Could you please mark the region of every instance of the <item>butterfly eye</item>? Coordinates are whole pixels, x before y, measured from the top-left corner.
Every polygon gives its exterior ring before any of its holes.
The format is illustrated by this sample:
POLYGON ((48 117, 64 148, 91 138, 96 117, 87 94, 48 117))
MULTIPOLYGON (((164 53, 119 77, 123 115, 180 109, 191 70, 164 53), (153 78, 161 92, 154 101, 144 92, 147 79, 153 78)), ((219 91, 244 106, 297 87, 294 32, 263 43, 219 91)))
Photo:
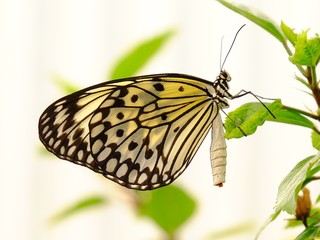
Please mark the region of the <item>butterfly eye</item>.
POLYGON ((227 71, 223 70, 222 70, 219 75, 218 78, 223 79, 221 80, 231 81, 231 77, 229 73, 227 71))

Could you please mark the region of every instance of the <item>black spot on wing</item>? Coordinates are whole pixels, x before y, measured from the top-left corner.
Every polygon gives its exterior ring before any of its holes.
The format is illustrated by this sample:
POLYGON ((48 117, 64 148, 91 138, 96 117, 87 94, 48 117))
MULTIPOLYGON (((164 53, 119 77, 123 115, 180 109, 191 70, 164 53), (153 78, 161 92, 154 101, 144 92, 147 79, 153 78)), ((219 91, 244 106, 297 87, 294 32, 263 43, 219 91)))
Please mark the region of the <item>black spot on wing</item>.
POLYGON ((162 114, 161 117, 162 120, 166 120, 167 119, 167 115, 166 114, 162 114))
POLYGON ((145 153, 145 157, 146 159, 150 159, 153 155, 154 151, 151 149, 147 149, 145 153))
POLYGON ((118 137, 122 137, 124 133, 124 130, 122 129, 118 129, 116 133, 117 138, 118 137))
POLYGON ((129 150, 131 151, 135 149, 138 145, 136 142, 132 141, 131 141, 128 147, 129 150))
POLYGON ((114 103, 113 106, 114 107, 123 107, 125 105, 125 101, 121 99, 117 98, 116 98, 114 103))
POLYGON ((120 98, 125 97, 128 93, 128 89, 126 88, 121 88, 120 91, 119 97, 122 97, 120 98))
POLYGON ((123 113, 121 112, 120 111, 117 115, 117 118, 120 120, 122 120, 124 117, 123 113))
POLYGON ((107 129, 111 128, 112 126, 111 122, 109 121, 107 121, 102 124, 104 124, 104 128, 107 129))
POLYGON ((163 84, 159 83, 157 83, 153 85, 154 89, 157 91, 164 91, 164 87, 163 84))
POLYGON ((131 99, 132 103, 134 103, 138 100, 138 96, 135 94, 133 95, 132 95, 131 99))

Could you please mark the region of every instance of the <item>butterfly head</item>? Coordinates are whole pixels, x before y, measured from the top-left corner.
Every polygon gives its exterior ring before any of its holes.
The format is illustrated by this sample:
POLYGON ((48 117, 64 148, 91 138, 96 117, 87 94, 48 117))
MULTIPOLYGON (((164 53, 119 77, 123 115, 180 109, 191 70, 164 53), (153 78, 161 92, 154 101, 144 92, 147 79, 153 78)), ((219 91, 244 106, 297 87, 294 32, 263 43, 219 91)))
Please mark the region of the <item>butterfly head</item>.
POLYGON ((216 90, 218 90, 220 89, 224 91, 228 91, 229 89, 229 87, 228 82, 231 81, 231 77, 229 73, 227 71, 223 70, 221 70, 220 74, 217 76, 215 81, 214 82, 214 88, 215 86, 216 90))
POLYGON ((221 70, 220 74, 217 76, 216 80, 224 81, 227 82, 231 81, 231 77, 229 73, 225 70, 221 70))

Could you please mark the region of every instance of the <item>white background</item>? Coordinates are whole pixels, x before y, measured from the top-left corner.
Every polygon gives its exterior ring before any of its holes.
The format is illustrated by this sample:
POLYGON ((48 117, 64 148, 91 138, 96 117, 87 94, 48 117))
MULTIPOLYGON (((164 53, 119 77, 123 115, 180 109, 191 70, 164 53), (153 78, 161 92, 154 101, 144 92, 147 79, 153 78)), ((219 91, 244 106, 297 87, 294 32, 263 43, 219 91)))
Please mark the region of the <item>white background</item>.
MULTIPOLYGON (((292 78, 297 71, 288 61, 285 51, 277 40, 250 22, 227 9, 213 0, 77 0, 1 0, 0 5, 0 74, 1 84, 0 105, 1 109, 0 228, 0 239, 35 240, 88 239, 160 239, 162 233, 151 222, 134 215, 130 204, 113 183, 84 168, 53 157, 49 158, 39 154, 40 143, 37 134, 38 117, 47 106, 62 95, 52 83, 53 76, 59 75, 83 87, 104 81, 117 59, 139 42, 169 29, 176 29, 176 34, 160 53, 139 74, 172 72, 186 73, 213 81, 219 71, 220 39, 224 36, 223 53, 227 51, 235 33, 242 24, 248 24, 241 32, 227 61, 225 67, 233 77, 231 92, 236 93, 243 88, 267 97, 280 98, 288 105, 304 108, 305 104, 314 109, 315 105, 307 95, 302 92, 303 87, 292 78), (55 227, 48 226, 48 219, 58 211, 77 200, 94 193, 106 194, 111 199, 108 206, 80 214, 55 227)), ((248 234, 230 237, 230 239, 253 239, 255 233, 272 212, 278 185, 292 167, 305 157, 315 153, 310 144, 310 131, 304 128, 273 123, 267 123, 253 136, 227 142, 228 148, 227 182, 223 188, 213 188, 209 158, 210 138, 205 140, 190 166, 176 182, 194 196, 199 204, 196 214, 182 228, 179 235, 181 240, 208 239, 209 234, 240 224, 251 227, 248 234)), ((260 10, 278 23, 282 20, 299 30, 311 27, 313 33, 319 31, 319 1, 314 0, 252 1, 241 1, 237 2, 260 10)), ((282 215, 262 234, 261 239, 291 239, 303 229, 283 230, 286 215, 282 215)), ((231 110, 245 102, 255 100, 248 97, 231 101, 231 110)))

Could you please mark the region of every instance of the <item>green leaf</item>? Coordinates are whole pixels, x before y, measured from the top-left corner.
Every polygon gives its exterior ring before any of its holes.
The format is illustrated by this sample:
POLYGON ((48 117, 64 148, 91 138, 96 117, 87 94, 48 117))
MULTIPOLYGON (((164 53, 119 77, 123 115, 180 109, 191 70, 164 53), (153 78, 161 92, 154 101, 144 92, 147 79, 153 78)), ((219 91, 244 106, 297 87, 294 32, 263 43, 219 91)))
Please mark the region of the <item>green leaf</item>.
POLYGON ((277 100, 272 103, 265 103, 269 110, 274 114, 276 118, 273 118, 270 114, 262 104, 258 102, 250 103, 245 104, 233 111, 229 113, 228 117, 225 122, 226 133, 225 136, 227 139, 243 137, 243 134, 239 128, 239 127, 248 135, 253 134, 256 130, 258 126, 262 125, 266 121, 272 121, 276 122, 296 125, 306 127, 313 129, 313 123, 308 119, 301 114, 298 110, 283 106, 280 100, 277 100))
POLYGON ((181 225, 187 221, 194 212, 196 207, 196 203, 194 199, 188 194, 180 188, 176 186, 172 185, 167 186, 156 190, 145 192, 140 192, 136 193, 141 197, 141 203, 138 208, 138 212, 142 215, 150 218, 156 223, 166 232, 170 234, 174 233, 181 225))
POLYGON ((280 212, 281 211, 276 211, 278 212, 275 212, 272 214, 270 216, 259 230, 256 235, 254 239, 257 240, 264 229, 273 221, 279 216, 280 212))
POLYGON ((303 226, 303 222, 300 220, 298 220, 293 218, 291 219, 290 217, 286 223, 285 229, 286 227, 286 229, 299 227, 302 226, 303 226))
POLYGON ((292 29, 288 26, 282 21, 281 20, 281 24, 280 26, 282 31, 285 36, 290 42, 293 46, 295 46, 297 39, 297 35, 298 34, 294 33, 293 29, 292 29))
POLYGON ((273 112, 276 117, 275 119, 273 118, 269 118, 268 121, 274 121, 276 122, 289 124, 296 125, 313 129, 313 123, 308 119, 301 114, 298 110, 283 106, 282 108, 279 108, 273 112))
POLYGON ((308 219, 308 224, 311 225, 319 223, 320 215, 320 208, 316 207, 313 207, 310 212, 310 215, 308 219))
POLYGON ((314 165, 310 171, 308 173, 306 179, 303 184, 303 187, 310 183, 310 182, 314 180, 314 177, 317 177, 315 176, 319 171, 320 173, 320 162, 318 162, 318 163, 314 165))
POLYGON ((91 208, 96 207, 102 205, 106 203, 106 199, 104 197, 100 196, 92 196, 79 201, 75 203, 74 203, 60 212, 58 213, 50 219, 50 223, 52 224, 56 224, 68 218, 73 216, 78 213, 82 212, 91 208))
POLYGON ((315 240, 320 239, 320 223, 316 223, 316 224, 309 226, 294 240, 315 240))
MULTIPOLYGON (((226 118, 225 125, 226 131, 225 136, 227 139, 243 137, 243 134, 239 128, 243 130, 247 136, 252 134, 256 131, 257 127, 263 125, 265 121, 271 117, 270 114, 264 106, 260 103, 253 102, 255 103, 249 103, 245 104, 233 111, 228 114, 229 118, 226 118)), ((272 113, 273 113, 282 106, 280 100, 277 100, 270 104, 266 103, 265 104, 272 113)))
POLYGON ((130 77, 134 75, 153 57, 170 38, 174 34, 174 30, 169 30, 157 36, 147 40, 141 43, 129 52, 120 58, 118 62, 114 67, 108 79, 117 79, 126 77, 130 77))
POLYGON ((59 88, 62 92, 66 94, 70 94, 79 90, 80 88, 64 78, 60 76, 57 75, 53 77, 53 81, 59 88))
POLYGON ((309 172, 313 165, 317 163, 320 159, 320 151, 316 156, 312 156, 308 157, 297 164, 284 179, 281 183, 278 190, 277 199, 275 207, 275 211, 285 211, 290 214, 294 214, 296 207, 296 202, 297 196, 309 172))
MULTIPOLYGON (((320 215, 320 208, 316 207, 312 207, 310 211, 310 214, 307 219, 308 226, 312 226, 313 225, 319 223, 320 215)), ((304 226, 302 221, 301 220, 293 219, 289 219, 287 223, 286 228, 292 228, 300 226, 304 226)))
POLYGON ((320 137, 319 133, 315 132, 317 131, 312 131, 311 137, 312 139, 312 144, 315 149, 320 150, 320 137))
POLYGON ((295 64, 309 66, 315 67, 319 61, 320 57, 320 38, 319 36, 309 39, 307 37, 308 30, 297 35, 297 41, 295 47, 295 52, 291 58, 290 56, 290 60, 295 64))
POLYGON ((308 157, 297 164, 283 180, 280 185, 278 189, 276 204, 274 208, 274 213, 270 216, 266 222, 259 231, 256 237, 258 240, 259 235, 271 222, 277 218, 281 211, 285 211, 290 214, 294 213, 296 209, 296 203, 298 194, 301 189, 304 182, 307 177, 308 173, 314 164, 320 161, 320 151, 317 155, 308 157))
POLYGON ((235 5, 223 0, 216 0, 228 8, 237 13, 245 17, 262 28, 268 32, 272 35, 282 43, 286 42, 285 41, 285 37, 282 34, 278 26, 271 20, 267 18, 267 17, 260 13, 254 13, 250 11, 248 7, 239 5, 235 5))

